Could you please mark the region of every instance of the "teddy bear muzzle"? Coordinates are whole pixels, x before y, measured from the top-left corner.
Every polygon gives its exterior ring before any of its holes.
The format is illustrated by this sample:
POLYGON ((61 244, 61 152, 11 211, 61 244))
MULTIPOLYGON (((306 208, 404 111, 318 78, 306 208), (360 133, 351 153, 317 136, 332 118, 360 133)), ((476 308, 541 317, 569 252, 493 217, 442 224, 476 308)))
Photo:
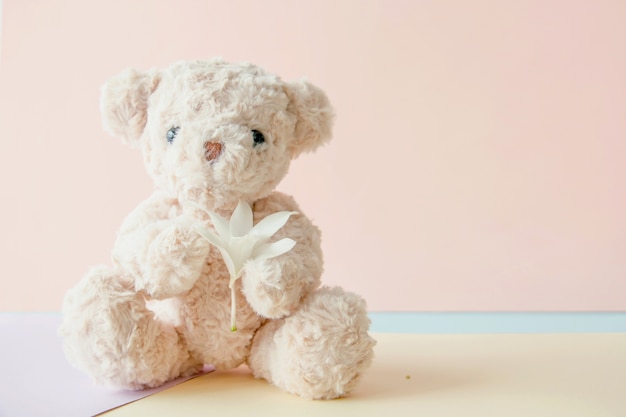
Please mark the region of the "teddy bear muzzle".
POLYGON ((218 158, 221 154, 223 150, 223 144, 220 142, 204 142, 204 154, 207 161, 211 162, 218 158))

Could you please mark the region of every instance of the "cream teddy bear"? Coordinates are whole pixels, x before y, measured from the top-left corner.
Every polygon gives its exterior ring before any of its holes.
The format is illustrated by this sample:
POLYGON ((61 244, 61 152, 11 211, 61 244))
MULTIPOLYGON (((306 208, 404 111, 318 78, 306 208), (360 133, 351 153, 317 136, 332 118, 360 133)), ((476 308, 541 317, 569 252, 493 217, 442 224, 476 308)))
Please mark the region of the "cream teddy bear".
POLYGON ((64 319, 60 330, 69 362, 90 374, 99 383, 133 389, 158 386, 171 379, 196 372, 206 363, 221 369, 247 364, 256 378, 263 378, 284 390, 311 399, 329 399, 344 396, 352 390, 372 360, 374 341, 368 334, 369 321, 363 299, 339 288, 319 288, 322 271, 320 232, 300 210, 292 197, 273 190, 288 171, 291 160, 305 151, 312 151, 330 138, 333 113, 325 93, 307 81, 285 82, 252 64, 231 64, 218 59, 206 62, 180 62, 162 70, 140 71, 128 70, 108 81, 103 88, 101 104, 105 129, 128 144, 142 149, 145 165, 156 186, 152 195, 127 216, 121 227, 112 252, 113 266, 96 266, 66 295, 63 307, 64 319), (243 266, 241 277, 233 287, 236 309, 237 331, 231 330, 231 296, 228 271, 222 253, 198 232, 198 226, 214 230, 208 211, 228 219, 241 200, 251 205, 255 224, 276 211, 295 212, 271 240, 288 237, 297 243, 290 251, 270 259, 249 259, 243 266))

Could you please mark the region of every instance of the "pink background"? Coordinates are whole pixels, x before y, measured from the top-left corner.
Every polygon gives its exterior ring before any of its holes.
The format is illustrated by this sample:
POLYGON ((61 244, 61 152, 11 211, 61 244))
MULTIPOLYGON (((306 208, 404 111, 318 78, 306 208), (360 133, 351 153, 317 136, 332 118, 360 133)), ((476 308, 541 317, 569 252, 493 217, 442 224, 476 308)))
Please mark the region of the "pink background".
POLYGON ((319 152, 296 161, 280 189, 295 195, 304 210, 323 229, 326 260, 325 283, 342 285, 366 296, 371 310, 457 311, 557 311, 626 310, 626 2, 622 1, 372 1, 356 0, 276 1, 161 1, 3 0, 0 67, 0 222, 0 310, 59 310, 63 292, 80 278, 88 266, 107 262, 115 233, 124 216, 152 190, 139 154, 102 132, 98 107, 99 86, 124 67, 162 66, 179 59, 201 59, 215 56, 255 62, 289 79, 305 76, 326 90, 338 113, 334 141, 319 152))

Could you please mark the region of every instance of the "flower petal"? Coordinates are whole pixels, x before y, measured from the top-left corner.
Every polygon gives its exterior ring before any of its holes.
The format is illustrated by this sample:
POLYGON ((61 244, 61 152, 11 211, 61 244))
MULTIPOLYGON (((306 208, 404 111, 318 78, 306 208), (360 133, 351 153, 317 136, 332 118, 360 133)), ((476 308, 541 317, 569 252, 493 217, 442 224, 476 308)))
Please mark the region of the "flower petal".
POLYGON ((236 272, 234 263, 232 258, 228 250, 228 246, 212 231, 208 229, 197 226, 195 228, 198 233, 205 238, 212 244, 218 248, 222 256, 228 270, 232 277, 236 272))
POLYGON ((253 236, 249 235, 247 235, 240 237, 235 237, 231 238, 231 242, 229 252, 231 254, 235 269, 237 275, 242 269, 244 264, 251 256, 256 243, 257 243, 253 236))
POLYGON ((294 211, 289 212, 287 211, 281 211, 268 215, 253 227, 251 233, 259 240, 264 241, 268 239, 273 235, 286 224, 291 215, 298 213, 294 211))
POLYGON ((215 246, 219 248, 221 247, 225 247, 225 245, 221 238, 218 236, 212 231, 208 229, 199 226, 195 226, 195 230, 202 236, 215 246))
POLYGON ((234 279, 232 277, 236 277, 239 272, 236 268, 233 260, 230 254, 227 249, 220 247, 218 247, 218 248, 220 252, 231 277, 232 281, 234 279))
POLYGON ((223 242, 227 244, 230 240, 230 228, 227 220, 222 217, 216 213, 212 212, 206 212, 208 213, 215 228, 223 242))
POLYGON ((285 253, 292 249, 296 245, 296 241, 287 237, 276 242, 259 245, 254 251, 252 257, 257 260, 268 259, 276 257, 285 253))
POLYGON ((253 225, 253 217, 252 210, 250 206, 246 201, 240 200, 232 215, 230 219, 230 235, 233 237, 239 237, 243 236, 249 232, 253 225))

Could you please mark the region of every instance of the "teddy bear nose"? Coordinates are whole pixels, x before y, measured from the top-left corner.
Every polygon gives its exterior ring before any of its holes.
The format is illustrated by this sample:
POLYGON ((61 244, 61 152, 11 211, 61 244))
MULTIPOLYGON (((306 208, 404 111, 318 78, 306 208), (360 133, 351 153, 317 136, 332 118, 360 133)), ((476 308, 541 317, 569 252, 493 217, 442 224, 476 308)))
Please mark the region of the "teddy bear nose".
POLYGON ((204 148, 205 152, 204 152, 206 160, 208 161, 212 161, 219 157, 222 151, 223 147, 222 143, 218 142, 205 142, 204 144, 204 148))

